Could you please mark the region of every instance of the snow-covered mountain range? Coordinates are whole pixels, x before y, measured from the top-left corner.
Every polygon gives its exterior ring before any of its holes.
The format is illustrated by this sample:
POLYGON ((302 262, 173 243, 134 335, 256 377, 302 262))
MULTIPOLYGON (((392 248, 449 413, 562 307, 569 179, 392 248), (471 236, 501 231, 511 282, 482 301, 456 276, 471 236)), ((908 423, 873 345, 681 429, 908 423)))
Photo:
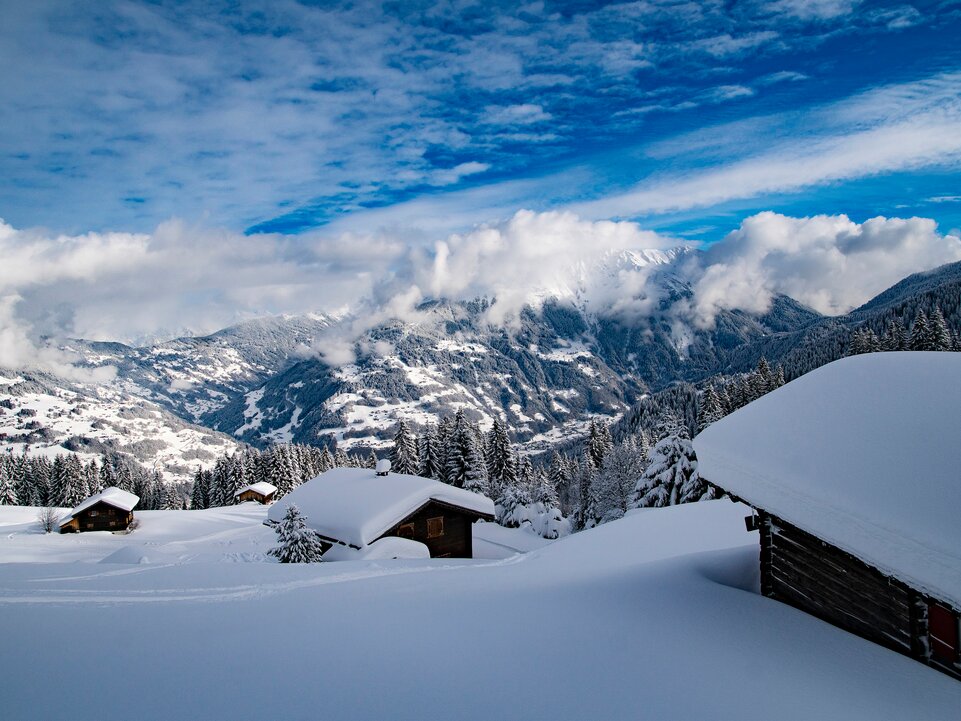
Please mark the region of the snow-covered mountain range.
POLYGON ((86 367, 116 367, 116 380, 99 386, 81 385, 44 375, 7 372, 0 390, 4 437, 0 448, 79 449, 120 448, 177 479, 243 442, 262 446, 273 442, 336 443, 353 450, 386 446, 400 418, 421 426, 462 408, 484 428, 497 414, 507 419, 517 441, 536 451, 580 434, 592 417, 618 418, 646 394, 680 381, 698 382, 717 374, 749 370, 762 354, 800 372, 842 353, 852 328, 900 313, 910 320, 910 308, 929 306, 937 296, 952 328, 961 328, 957 310, 961 263, 911 277, 847 316, 827 318, 785 296, 776 296, 766 314, 720 309, 711 328, 699 328, 673 311, 693 294, 678 265, 688 260, 689 251, 604 254, 592 267, 582 266, 530 297, 522 311, 504 322, 492 322, 496 299, 422 301, 412 314, 366 326, 356 316, 304 315, 251 320, 204 337, 185 338, 140 347, 76 340, 68 345, 86 367), (345 362, 324 361, 326 349, 346 342, 352 356, 345 362))

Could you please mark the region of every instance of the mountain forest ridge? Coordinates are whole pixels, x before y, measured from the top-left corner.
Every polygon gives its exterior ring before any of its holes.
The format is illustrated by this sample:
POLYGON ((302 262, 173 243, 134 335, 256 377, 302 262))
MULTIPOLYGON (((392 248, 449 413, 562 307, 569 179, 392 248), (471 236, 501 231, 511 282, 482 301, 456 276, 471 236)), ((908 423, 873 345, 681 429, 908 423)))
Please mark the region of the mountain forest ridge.
POLYGON ((783 368, 787 381, 845 354, 855 331, 870 327, 879 337, 894 318, 909 328, 918 311, 941 310, 952 333, 961 332, 961 262, 910 276, 844 316, 826 317, 784 295, 774 297, 769 311, 761 315, 720 309, 710 330, 678 323, 668 312, 677 303, 691 297, 692 289, 671 265, 678 255, 655 252, 639 257, 603 257, 604 265, 644 267, 656 291, 657 309, 648 315, 598 314, 571 289, 544 297, 539 308, 525 307, 511 326, 491 325, 487 315, 493 301, 427 301, 418 306, 416 319, 386 321, 361 331, 352 345, 352 362, 338 364, 320 359, 326 341, 343 333, 349 319, 318 314, 251 320, 203 337, 185 338, 139 347, 77 339, 68 345, 85 367, 115 366, 118 377, 108 384, 82 385, 39 372, 0 371, 0 448, 18 452, 24 447, 50 455, 64 449, 95 454, 118 450, 159 471, 170 480, 186 480, 199 465, 211 466, 216 458, 247 443, 262 447, 281 441, 336 446, 359 453, 387 446, 399 419, 419 428, 459 409, 486 428, 498 416, 511 428, 515 441, 534 453, 581 437, 593 418, 623 419, 622 425, 635 426, 655 402, 670 404, 690 423, 698 390, 714 379, 751 371, 762 357, 783 368))

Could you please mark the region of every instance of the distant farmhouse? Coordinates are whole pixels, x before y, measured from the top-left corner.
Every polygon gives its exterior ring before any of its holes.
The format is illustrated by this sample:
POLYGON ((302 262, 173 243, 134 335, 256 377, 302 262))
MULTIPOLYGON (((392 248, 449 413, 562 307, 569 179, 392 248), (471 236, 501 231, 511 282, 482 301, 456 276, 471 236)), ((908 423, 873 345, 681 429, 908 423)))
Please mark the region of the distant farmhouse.
POLYGON ((335 468, 300 486, 272 506, 268 514, 269 521, 280 522, 290 504, 296 505, 324 544, 325 560, 370 557, 378 550, 404 556, 456 557, 472 558, 472 524, 479 520, 494 521, 494 504, 489 498, 433 480, 415 476, 389 473, 381 465, 378 471, 354 468, 335 468))
POLYGON ((961 679, 959 652, 959 612, 961 608, 961 353, 911 353, 862 354, 829 364, 795 380, 705 429, 694 441, 702 477, 757 510, 747 523, 760 531, 761 591, 768 595, 961 679))
POLYGON ((277 491, 277 487, 267 482, 258 482, 242 488, 235 492, 234 498, 237 503, 252 501, 267 505, 272 502, 277 491))
POLYGON ((60 523, 60 533, 67 533, 93 531, 114 531, 127 530, 134 518, 132 510, 139 501, 140 497, 116 487, 109 487, 88 498, 70 512, 60 523))

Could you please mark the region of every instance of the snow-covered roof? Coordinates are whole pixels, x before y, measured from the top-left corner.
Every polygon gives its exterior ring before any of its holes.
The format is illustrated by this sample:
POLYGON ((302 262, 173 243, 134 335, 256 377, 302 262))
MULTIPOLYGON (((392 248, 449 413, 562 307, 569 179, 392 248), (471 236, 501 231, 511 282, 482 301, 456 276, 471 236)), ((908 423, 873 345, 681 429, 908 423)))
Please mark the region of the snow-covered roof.
POLYGON ((61 521, 60 525, 62 526, 68 523, 79 513, 101 502, 125 511, 130 511, 136 506, 139 501, 139 497, 134 494, 116 487, 111 486, 96 494, 89 497, 76 507, 61 521))
POLYGON ((961 371, 961 353, 902 352, 858 355, 831 363, 803 376, 711 425, 694 440, 701 476, 754 505, 829 542, 918 589, 961 605, 961 371))
POLYGON ((297 488, 271 507, 267 518, 280 522, 290 504, 298 506, 309 526, 322 535, 358 547, 366 546, 401 520, 431 500, 437 501, 464 508, 480 515, 494 516, 494 504, 489 498, 433 480, 415 476, 392 473, 386 476, 377 476, 374 470, 353 468, 336 468, 320 475, 297 488))
POLYGON ((252 491, 262 495, 267 496, 277 491, 277 487, 269 483, 261 481, 244 487, 235 492, 234 497, 238 496, 248 491, 252 491))

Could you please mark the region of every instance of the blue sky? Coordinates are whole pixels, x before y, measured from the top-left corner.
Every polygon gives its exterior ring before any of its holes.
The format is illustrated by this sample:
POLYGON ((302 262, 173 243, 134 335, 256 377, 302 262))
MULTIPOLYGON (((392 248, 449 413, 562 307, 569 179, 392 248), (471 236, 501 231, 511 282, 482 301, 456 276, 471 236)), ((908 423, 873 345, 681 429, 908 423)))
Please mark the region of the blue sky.
POLYGON ((961 2, 857 2, 853 0, 776 0, 760 2, 343 3, 0 2, 5 20, 0 32, 0 216, 17 228, 41 226, 57 232, 149 231, 171 217, 245 233, 392 232, 431 237, 507 218, 520 208, 573 210, 586 219, 634 219, 646 228, 702 241, 718 239, 757 211, 774 210, 795 216, 845 213, 858 222, 877 215, 933 217, 945 232, 961 226, 961 2))

